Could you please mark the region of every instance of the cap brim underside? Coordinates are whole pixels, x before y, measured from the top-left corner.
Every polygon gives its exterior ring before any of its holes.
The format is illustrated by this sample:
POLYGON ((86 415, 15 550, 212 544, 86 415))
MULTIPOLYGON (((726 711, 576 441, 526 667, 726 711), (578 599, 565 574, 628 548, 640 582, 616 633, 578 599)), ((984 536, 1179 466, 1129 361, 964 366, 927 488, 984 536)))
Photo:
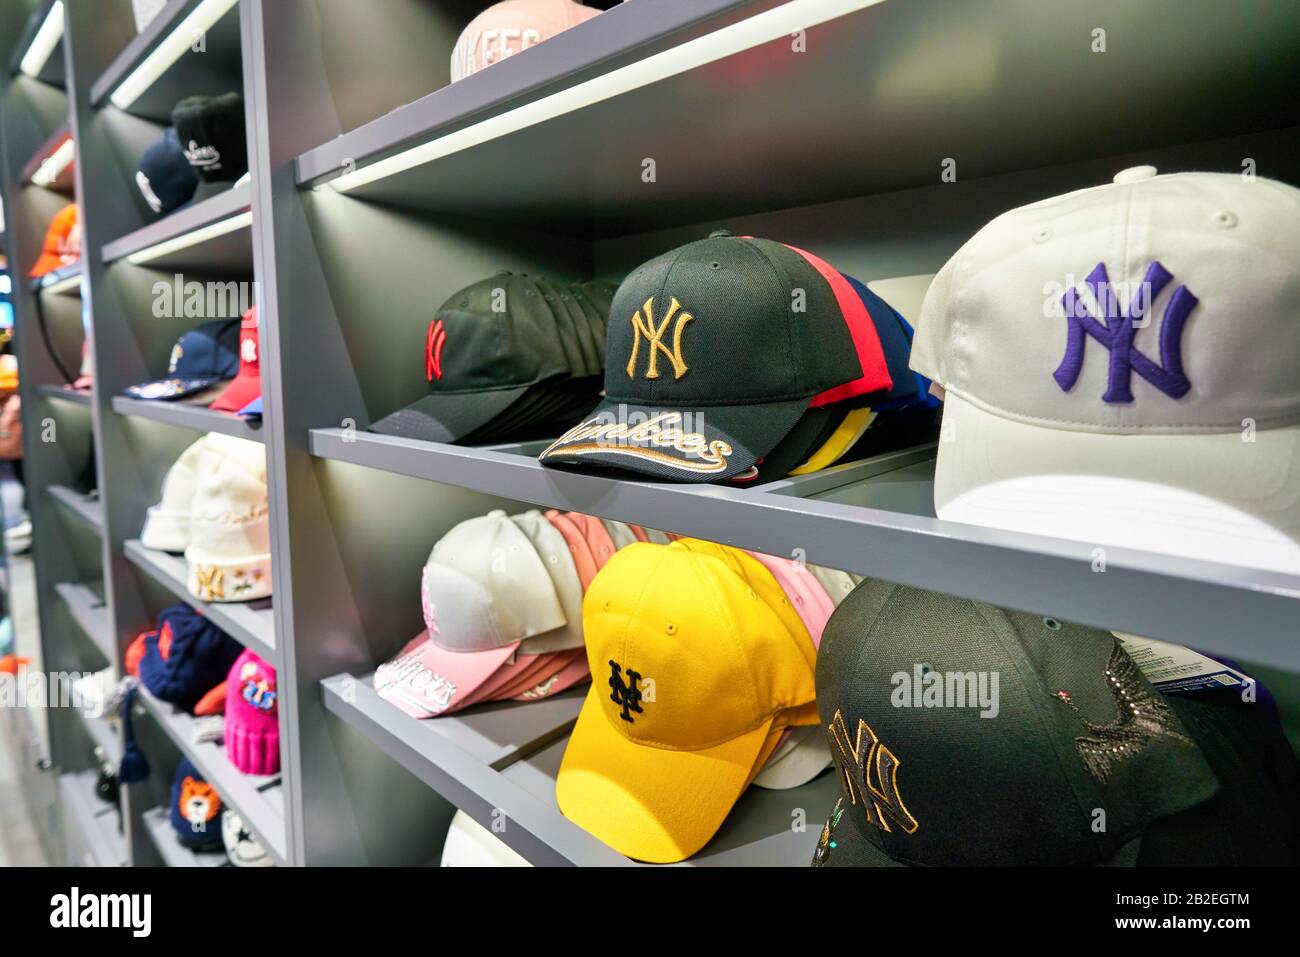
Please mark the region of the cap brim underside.
POLYGON ((716 747, 697 751, 676 751, 635 744, 614 729, 603 711, 607 689, 592 686, 562 760, 556 786, 557 803, 565 816, 627 857, 654 863, 669 863, 683 860, 703 848, 718 830, 744 788, 767 741, 771 721, 716 747))
POLYGON ((940 443, 935 478, 935 507, 941 519, 1107 545, 1120 546, 1300 574, 1300 435, 1300 425, 1256 431, 1249 442, 1238 432, 1195 434, 1107 434, 1075 432, 1011 420, 988 411, 950 391, 944 406, 944 431, 954 439, 940 443))
POLYGON ((370 426, 371 432, 426 441, 448 443, 455 442, 488 424, 528 391, 528 385, 504 389, 470 393, 443 393, 431 394, 381 419, 370 426))
POLYGON ((781 790, 799 787, 820 775, 831 764, 831 758, 819 726, 804 726, 789 729, 795 743, 790 750, 774 761, 770 761, 755 778, 754 784, 768 789, 781 790))
POLYGON ((681 482, 709 482, 730 478, 745 471, 770 452, 793 429, 809 405, 808 397, 772 403, 707 407, 651 407, 606 399, 580 424, 540 455, 547 464, 596 465, 640 473, 656 478, 681 482), (713 456, 703 456, 641 439, 591 437, 580 431, 585 424, 622 424, 632 427, 661 418, 661 427, 701 434, 707 444, 720 442, 730 449, 713 456))

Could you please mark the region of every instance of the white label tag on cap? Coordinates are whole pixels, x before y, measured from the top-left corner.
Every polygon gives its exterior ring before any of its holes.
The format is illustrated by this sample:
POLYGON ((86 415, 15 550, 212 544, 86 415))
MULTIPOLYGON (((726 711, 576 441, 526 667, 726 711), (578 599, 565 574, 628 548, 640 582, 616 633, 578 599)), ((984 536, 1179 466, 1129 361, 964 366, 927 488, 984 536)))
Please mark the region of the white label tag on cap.
POLYGON ((1235 669, 1184 646, 1124 633, 1113 632, 1147 679, 1162 693, 1186 693, 1242 687, 1254 684, 1254 679, 1235 669))

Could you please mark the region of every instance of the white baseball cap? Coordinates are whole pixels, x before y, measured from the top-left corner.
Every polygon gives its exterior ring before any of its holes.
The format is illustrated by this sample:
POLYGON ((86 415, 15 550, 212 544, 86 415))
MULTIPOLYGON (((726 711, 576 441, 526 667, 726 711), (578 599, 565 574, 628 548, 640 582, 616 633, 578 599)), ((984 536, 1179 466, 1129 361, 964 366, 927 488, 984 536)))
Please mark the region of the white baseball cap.
POLYGON ((529 540, 549 575, 566 621, 562 627, 522 640, 521 649, 525 654, 538 654, 583 648, 582 615, 583 588, 572 555, 563 536, 537 509, 510 517, 512 521, 529 540))
POLYGON ((527 535, 499 509, 485 515, 458 523, 437 542, 424 569, 422 597, 430 638, 435 645, 456 654, 515 648, 526 639, 564 627, 568 622, 545 564, 527 535))
POLYGON ((947 394, 935 479, 935 510, 944 519, 1300 574, 1300 269, 1300 189, 1243 174, 1185 173, 1160 176, 1148 166, 1122 171, 1111 183, 1042 201, 1000 215, 969 240, 939 272, 925 298, 913 345, 912 368, 939 384, 947 394))

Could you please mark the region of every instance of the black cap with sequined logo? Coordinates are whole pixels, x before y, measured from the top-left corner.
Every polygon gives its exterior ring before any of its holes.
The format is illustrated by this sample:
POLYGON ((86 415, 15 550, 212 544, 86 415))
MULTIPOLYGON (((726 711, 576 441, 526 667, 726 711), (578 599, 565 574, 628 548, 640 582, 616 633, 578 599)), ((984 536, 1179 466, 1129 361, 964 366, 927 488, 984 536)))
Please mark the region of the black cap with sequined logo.
POLYGON ((817 665, 817 702, 842 792, 814 849, 813 864, 828 866, 1296 864, 1300 768, 1281 734, 1250 704, 1160 695, 1111 633, 934 593, 867 579, 836 609, 823 634, 817 665))

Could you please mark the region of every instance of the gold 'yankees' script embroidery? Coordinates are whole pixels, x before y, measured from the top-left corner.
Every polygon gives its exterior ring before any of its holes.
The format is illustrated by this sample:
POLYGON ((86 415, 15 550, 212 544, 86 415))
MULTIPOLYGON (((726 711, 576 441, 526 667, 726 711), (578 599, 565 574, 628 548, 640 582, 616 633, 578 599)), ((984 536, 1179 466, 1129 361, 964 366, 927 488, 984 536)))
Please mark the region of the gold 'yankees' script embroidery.
POLYGON ((649 345, 649 352, 645 378, 651 380, 661 377, 657 366, 658 356, 661 351, 672 365, 675 380, 681 379, 689 370, 682 356, 682 337, 685 326, 694 318, 691 313, 684 311, 674 296, 666 315, 657 325, 654 316, 654 298, 650 297, 630 318, 634 331, 634 340, 627 368, 628 378, 635 378, 639 349, 643 336, 649 345), (662 342, 663 336, 675 316, 677 321, 674 327, 672 350, 662 342))
POLYGON ((852 744, 841 712, 837 710, 827 729, 828 740, 845 785, 847 795, 852 805, 862 806, 868 822, 886 832, 891 832, 890 819, 908 835, 917 832, 919 824, 906 807, 898 790, 897 775, 900 762, 890 750, 880 742, 873 730, 860 718, 857 724, 856 736, 852 744))

